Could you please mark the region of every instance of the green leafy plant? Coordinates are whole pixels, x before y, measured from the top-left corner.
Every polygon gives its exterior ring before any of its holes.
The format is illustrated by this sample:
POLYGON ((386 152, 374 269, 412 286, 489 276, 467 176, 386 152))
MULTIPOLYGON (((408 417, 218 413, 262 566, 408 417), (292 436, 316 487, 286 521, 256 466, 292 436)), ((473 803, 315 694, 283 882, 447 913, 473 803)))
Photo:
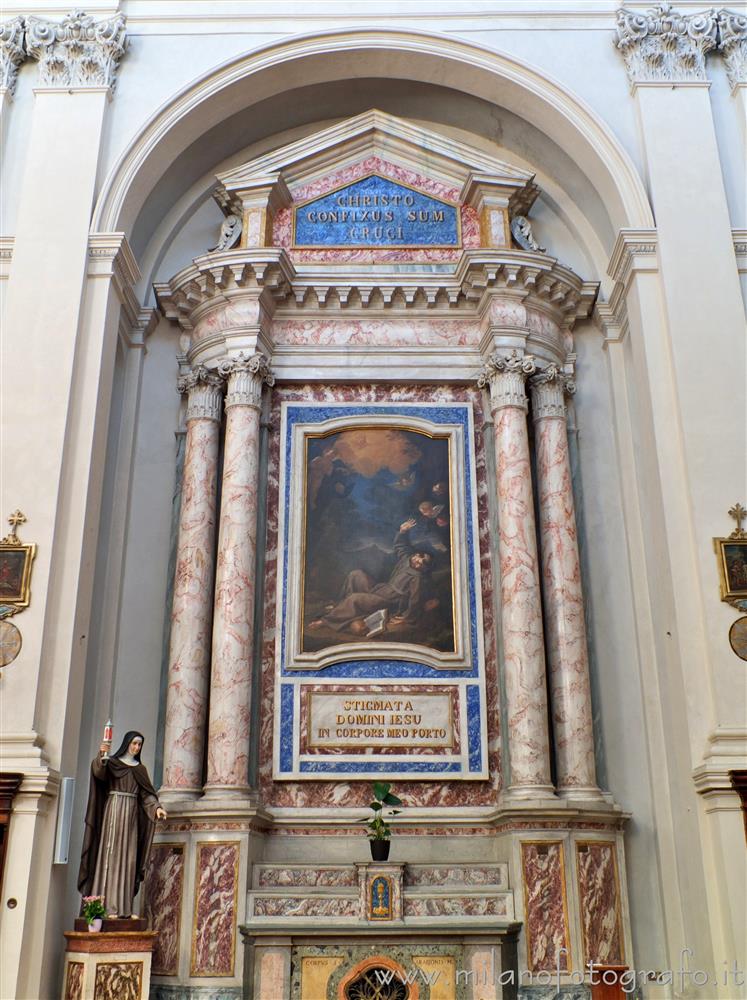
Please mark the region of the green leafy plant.
POLYGON ((360 821, 368 826, 368 836, 370 840, 381 841, 389 840, 391 836, 391 830, 385 819, 391 819, 402 810, 387 807, 399 806, 403 804, 399 798, 391 793, 391 783, 373 782, 373 800, 370 805, 373 815, 370 819, 366 818, 360 821))
POLYGON ((96 919, 103 918, 107 915, 104 903, 104 897, 96 895, 82 897, 82 915, 89 925, 96 919))

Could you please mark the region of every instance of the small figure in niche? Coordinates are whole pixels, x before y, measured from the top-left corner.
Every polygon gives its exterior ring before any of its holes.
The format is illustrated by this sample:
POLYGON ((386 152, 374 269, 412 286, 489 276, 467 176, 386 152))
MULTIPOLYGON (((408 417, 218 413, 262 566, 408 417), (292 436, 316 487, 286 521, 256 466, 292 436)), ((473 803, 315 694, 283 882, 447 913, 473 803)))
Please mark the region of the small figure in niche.
POLYGON ((161 807, 145 766, 139 761, 144 738, 138 731, 126 733, 118 750, 110 756, 111 741, 103 741, 92 764, 78 887, 82 895, 102 895, 109 915, 122 918, 132 915, 134 899, 142 882, 154 834, 156 820, 167 818, 166 811, 161 807))

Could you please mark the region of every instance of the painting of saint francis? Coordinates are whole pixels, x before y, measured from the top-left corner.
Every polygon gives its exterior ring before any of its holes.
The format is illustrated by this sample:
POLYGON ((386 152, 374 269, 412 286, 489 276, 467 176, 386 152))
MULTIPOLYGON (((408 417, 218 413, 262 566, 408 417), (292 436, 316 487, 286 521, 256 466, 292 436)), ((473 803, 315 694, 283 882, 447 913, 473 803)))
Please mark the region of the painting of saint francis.
POLYGON ((306 438, 305 496, 305 538, 303 576, 303 652, 314 652, 332 646, 354 642, 398 642, 421 645, 442 652, 454 652, 454 609, 449 461, 449 443, 446 437, 431 437, 418 431, 385 427, 350 428, 322 437, 306 438))

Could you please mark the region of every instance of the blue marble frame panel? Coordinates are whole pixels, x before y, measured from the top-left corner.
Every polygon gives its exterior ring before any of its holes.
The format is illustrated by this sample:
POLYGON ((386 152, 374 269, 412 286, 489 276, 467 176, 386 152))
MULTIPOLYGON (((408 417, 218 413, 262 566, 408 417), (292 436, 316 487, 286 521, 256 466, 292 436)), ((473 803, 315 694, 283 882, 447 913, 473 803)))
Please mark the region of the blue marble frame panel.
POLYGON ((336 404, 283 402, 282 406, 278 572, 274 762, 274 780, 318 779, 326 775, 338 778, 392 777, 485 780, 487 772, 484 663, 472 413, 469 403, 423 404, 336 404), (457 666, 436 666, 411 655, 397 654, 374 658, 351 655, 325 665, 299 669, 294 663, 296 647, 291 632, 297 631, 298 617, 297 604, 299 563, 291 554, 299 546, 297 516, 298 482, 293 490, 294 477, 303 476, 303 469, 292 466, 299 459, 298 434, 319 434, 319 425, 359 427, 368 420, 394 417, 400 427, 457 428, 461 452, 460 506, 464 539, 460 590, 466 613, 464 661, 457 666), (459 702, 458 745, 451 750, 406 752, 390 746, 384 754, 370 748, 364 755, 338 750, 301 752, 301 709, 303 692, 342 685, 354 686, 363 695, 372 689, 379 693, 397 685, 422 686, 424 694, 447 688, 456 689, 459 702))

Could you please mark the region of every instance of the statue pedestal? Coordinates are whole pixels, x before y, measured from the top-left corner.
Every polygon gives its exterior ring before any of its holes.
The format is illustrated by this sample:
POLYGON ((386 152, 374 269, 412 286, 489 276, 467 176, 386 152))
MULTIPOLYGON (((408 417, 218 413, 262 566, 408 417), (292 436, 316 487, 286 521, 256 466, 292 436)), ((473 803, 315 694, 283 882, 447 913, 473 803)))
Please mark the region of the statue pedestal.
POLYGON ((147 1000, 150 989, 151 956, 156 935, 154 931, 141 930, 88 932, 75 930, 64 934, 67 942, 63 981, 62 1000, 95 1000, 120 1000, 126 996, 129 1000, 147 1000))

